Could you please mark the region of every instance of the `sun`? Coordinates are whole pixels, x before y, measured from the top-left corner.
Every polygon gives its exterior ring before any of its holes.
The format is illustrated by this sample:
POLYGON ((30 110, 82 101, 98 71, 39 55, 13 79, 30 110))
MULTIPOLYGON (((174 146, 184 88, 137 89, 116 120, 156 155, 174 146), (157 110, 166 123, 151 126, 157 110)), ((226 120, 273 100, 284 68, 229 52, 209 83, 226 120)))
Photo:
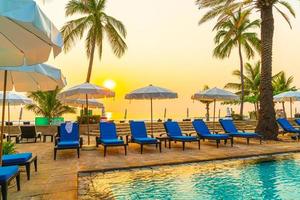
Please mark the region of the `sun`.
POLYGON ((105 80, 104 83, 104 87, 105 87, 112 90, 116 87, 116 85, 115 81, 111 80, 105 80))

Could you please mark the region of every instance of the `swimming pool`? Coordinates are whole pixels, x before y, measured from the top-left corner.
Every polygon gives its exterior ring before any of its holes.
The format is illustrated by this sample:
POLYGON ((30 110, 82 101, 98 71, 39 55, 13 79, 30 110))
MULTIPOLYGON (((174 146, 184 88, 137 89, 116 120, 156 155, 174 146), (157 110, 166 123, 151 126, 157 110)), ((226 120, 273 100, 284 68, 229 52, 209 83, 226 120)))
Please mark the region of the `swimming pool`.
POLYGON ((249 159, 200 163, 155 167, 113 171, 102 173, 95 173, 91 176, 83 176, 78 184, 85 184, 85 187, 79 196, 80 199, 110 199, 125 200, 130 199, 134 200, 143 199, 158 199, 164 200, 173 199, 177 200, 218 199, 222 200, 245 199, 300 199, 300 154, 292 154, 273 157, 264 157, 261 159, 249 159))

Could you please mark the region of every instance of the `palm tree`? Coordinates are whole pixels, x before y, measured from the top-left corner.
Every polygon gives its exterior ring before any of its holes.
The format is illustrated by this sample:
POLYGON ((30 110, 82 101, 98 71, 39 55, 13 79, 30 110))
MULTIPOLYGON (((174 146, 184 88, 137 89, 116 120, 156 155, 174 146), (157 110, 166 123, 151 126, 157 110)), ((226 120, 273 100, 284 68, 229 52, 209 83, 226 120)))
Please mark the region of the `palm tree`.
POLYGON ((40 115, 49 119, 51 119, 55 117, 59 117, 63 115, 63 114, 72 113, 76 113, 76 109, 62 104, 58 98, 57 97, 57 96, 60 91, 60 90, 56 88, 56 89, 52 91, 48 91, 44 92, 40 91, 33 92, 28 95, 29 98, 33 99, 35 103, 27 105, 26 106, 25 108, 29 110, 34 112, 35 114, 40 115))
POLYGON ((218 21, 226 20, 228 17, 227 13, 233 13, 237 12, 241 9, 245 9, 253 11, 257 9, 260 13, 261 23, 261 63, 262 61, 261 68, 260 95, 260 101, 259 120, 256 128, 256 132, 263 134, 265 139, 277 139, 278 133, 278 126, 276 120, 273 99, 272 76, 272 53, 274 29, 274 24, 273 9, 277 10, 281 14, 291 27, 291 24, 288 15, 281 8, 285 8, 291 15, 295 16, 295 13, 289 2, 280 0, 249 0, 245 1, 235 0, 196 0, 197 4, 202 8, 209 8, 210 10, 204 15, 200 21, 201 24, 218 16, 218 21))
POLYGON ((218 58, 223 59, 230 56, 233 48, 237 46, 240 62, 240 70, 241 90, 240 97, 241 95, 240 110, 240 115, 243 120, 244 96, 245 96, 244 89, 243 68, 244 64, 243 59, 243 51, 248 59, 253 58, 255 54, 255 50, 259 52, 260 50, 260 41, 256 33, 252 30, 260 27, 260 21, 258 20, 250 21, 249 17, 251 12, 248 10, 243 11, 239 10, 236 14, 231 13, 227 15, 230 17, 225 20, 219 21, 216 25, 213 30, 217 31, 215 38, 215 42, 217 45, 214 50, 213 55, 218 58))
POLYGON ((103 50, 104 36, 107 37, 114 54, 118 57, 120 57, 126 52, 127 46, 124 40, 126 37, 126 31, 125 27, 122 22, 118 20, 113 17, 106 14, 104 10, 106 4, 106 0, 70 0, 66 6, 65 16, 71 16, 75 15, 77 18, 69 21, 63 26, 61 30, 64 40, 64 48, 65 52, 69 51, 74 44, 77 39, 82 39, 85 34, 86 36, 85 41, 86 53, 89 60, 89 64, 86 82, 90 82, 95 51, 97 47, 100 61, 102 56, 103 50))
MULTIPOLYGON (((279 93, 290 91, 295 91, 298 89, 294 86, 292 86, 292 85, 294 78, 295 77, 291 76, 287 78, 285 72, 281 71, 277 77, 273 79, 273 87, 274 95, 281 94, 279 93)), ((285 103, 283 100, 282 104, 283 110, 285 117, 286 117, 285 103)))

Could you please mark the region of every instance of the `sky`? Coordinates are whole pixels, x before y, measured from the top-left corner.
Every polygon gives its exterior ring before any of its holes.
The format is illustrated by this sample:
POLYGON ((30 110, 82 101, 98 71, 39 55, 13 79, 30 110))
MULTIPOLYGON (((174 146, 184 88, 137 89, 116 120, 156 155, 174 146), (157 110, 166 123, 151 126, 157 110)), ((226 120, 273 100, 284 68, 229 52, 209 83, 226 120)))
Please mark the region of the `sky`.
MULTIPOLYGON (((167 118, 181 119, 186 117, 186 111, 189 107, 190 117, 203 117, 205 113, 205 105, 198 102, 193 102, 190 97, 194 93, 202 89, 204 85, 223 88, 226 83, 240 81, 231 75, 233 70, 238 69, 239 65, 237 50, 233 50, 231 58, 220 60, 212 57, 214 31, 212 33, 213 21, 199 26, 198 22, 206 10, 198 10, 194 0, 107 0, 106 13, 122 21, 126 27, 128 34, 126 40, 128 48, 126 54, 120 58, 114 57, 106 39, 101 62, 96 55, 93 69, 91 83, 102 85, 105 80, 112 80, 116 82, 116 98, 102 100, 105 104, 107 112, 111 112, 114 119, 122 119, 126 108, 128 109, 128 118, 135 119, 150 119, 150 102, 146 100, 134 100, 130 102, 124 99, 125 94, 135 89, 152 84, 170 89, 178 93, 179 98, 174 100, 160 100, 154 101, 154 119, 163 118, 164 108, 167 108, 167 118)), ((300 34, 300 18, 292 19, 293 29, 291 30, 283 18, 275 14, 275 26, 273 67, 274 73, 283 70, 289 75, 294 75, 294 83, 298 88, 300 84, 299 60, 300 34)), ((49 63, 60 68, 66 77, 68 84, 66 88, 85 82, 88 65, 88 59, 85 55, 84 40, 78 42, 68 53, 61 53, 56 59, 50 58, 49 63)), ((46 0, 45 4, 40 3, 43 10, 59 29, 65 22, 70 19, 65 17, 64 9, 68 0, 46 0)), ((296 1, 291 1, 298 15, 300 13, 300 3, 296 1)), ((218 106, 221 111, 221 116, 226 113, 226 106, 218 106)), ((252 106, 247 104, 245 114, 252 110, 252 106)), ((233 110, 238 112, 238 106, 232 106, 233 110)), ((259 14, 255 14, 252 18, 258 18, 259 14)), ((26 117, 31 117, 29 113, 24 113, 26 117)), ((65 118, 75 118, 69 115, 65 118)), ((257 58, 249 62, 256 62, 257 58)))

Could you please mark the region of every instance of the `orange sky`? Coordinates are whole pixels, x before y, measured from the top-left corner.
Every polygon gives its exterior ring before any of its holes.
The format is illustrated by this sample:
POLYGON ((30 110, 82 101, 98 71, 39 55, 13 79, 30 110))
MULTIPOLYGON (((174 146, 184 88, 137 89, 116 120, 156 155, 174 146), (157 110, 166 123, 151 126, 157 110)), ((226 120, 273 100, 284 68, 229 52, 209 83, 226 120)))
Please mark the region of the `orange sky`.
MULTIPOLYGON (((113 113, 113 118, 119 119, 123 117, 125 108, 128 108, 128 118, 143 119, 149 118, 150 104, 146 101, 134 101, 130 103, 123 98, 125 94, 137 88, 152 84, 168 88, 179 93, 179 98, 175 100, 169 100, 155 101, 155 118, 162 118, 164 108, 168 108, 168 117, 180 119, 185 118, 187 106, 192 117, 204 116, 204 105, 190 100, 190 96, 207 84, 211 87, 217 86, 222 88, 228 81, 239 81, 231 76, 231 72, 238 67, 239 62, 235 49, 229 59, 219 60, 212 57, 213 41, 214 34, 211 30, 213 26, 213 22, 198 26, 198 21, 204 12, 198 10, 193 0, 107 0, 106 12, 123 22, 127 28, 128 36, 126 40, 129 49, 121 59, 115 57, 109 47, 105 45, 102 62, 95 60, 92 78, 92 83, 103 85, 104 80, 111 79, 116 82, 116 100, 105 100, 106 111, 113 113)), ((295 85, 300 86, 300 74, 298 70, 299 65, 300 29, 300 19, 292 19, 293 30, 291 30, 282 18, 276 15, 274 46, 274 73, 284 69, 287 74, 295 77, 295 85)), ((83 41, 78 41, 77 45, 67 54, 61 53, 55 60, 51 58, 49 63, 61 68, 67 79, 68 87, 85 81, 88 62, 85 53, 83 41)), ((46 0, 46 4, 42 5, 43 10, 54 22, 60 28, 67 20, 64 15, 64 8, 67 0, 46 0)), ((295 2, 296 12, 300 14, 300 5, 295 2)), ((220 106, 223 115, 227 106, 220 106)), ((252 109, 252 105, 247 105, 246 110, 252 109)), ((238 107, 233 106, 234 110, 238 111, 238 107)), ((67 116, 67 118, 74 118, 74 116, 67 116)), ((29 118, 31 114, 24 115, 29 118)))

